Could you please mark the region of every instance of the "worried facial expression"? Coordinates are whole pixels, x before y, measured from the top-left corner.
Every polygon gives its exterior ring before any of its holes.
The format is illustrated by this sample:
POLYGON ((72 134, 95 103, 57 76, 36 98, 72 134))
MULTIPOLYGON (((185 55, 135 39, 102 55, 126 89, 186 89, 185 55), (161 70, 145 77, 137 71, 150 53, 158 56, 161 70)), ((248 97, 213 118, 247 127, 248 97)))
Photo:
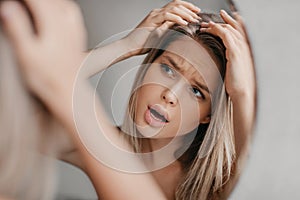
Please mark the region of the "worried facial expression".
POLYGON ((135 121, 138 130, 144 137, 161 138, 170 138, 186 134, 194 130, 201 123, 209 123, 211 110, 211 101, 212 95, 218 84, 219 72, 217 66, 205 48, 198 43, 186 37, 183 37, 170 44, 167 48, 150 66, 144 77, 142 84, 137 90, 137 100, 135 121))

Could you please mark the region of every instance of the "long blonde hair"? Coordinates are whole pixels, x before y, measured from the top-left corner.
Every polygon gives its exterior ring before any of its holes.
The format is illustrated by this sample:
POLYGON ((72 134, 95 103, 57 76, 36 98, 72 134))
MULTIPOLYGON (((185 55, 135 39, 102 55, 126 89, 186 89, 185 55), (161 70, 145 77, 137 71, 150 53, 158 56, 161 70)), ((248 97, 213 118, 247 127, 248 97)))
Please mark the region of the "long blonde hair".
MULTIPOLYGON (((189 148, 178 159, 184 168, 185 174, 177 188, 176 193, 176 199, 185 200, 208 199, 216 199, 224 184, 229 180, 233 163, 235 158, 235 148, 233 131, 232 112, 232 104, 229 97, 226 93, 223 81, 217 90, 216 95, 212 101, 211 120, 208 125, 200 124, 193 141, 189 148)), ((138 72, 132 89, 134 90, 140 86, 147 71, 151 63, 164 52, 164 49, 173 41, 182 35, 187 35, 204 46, 219 67, 221 77, 224 78, 226 69, 226 63, 225 48, 220 38, 210 34, 200 32, 200 23, 193 23, 186 26, 173 26, 171 31, 167 31, 158 43, 158 48, 151 49, 138 72)), ((123 131, 129 133, 128 139, 133 146, 136 152, 141 152, 142 147, 142 143, 134 123, 136 114, 135 109, 137 102, 137 93, 133 90, 129 100, 127 112, 122 128, 123 131)), ((219 16, 212 14, 203 13, 199 14, 203 21, 207 22, 211 20, 217 22, 223 23, 219 16)))
POLYGON ((11 49, 0 29, 0 126, 1 130, 0 137, 0 197, 4 197, 14 199, 53 199, 55 178, 54 169, 55 171, 53 157, 55 152, 53 147, 55 134, 52 134, 63 130, 46 109, 25 87, 16 62, 12 55, 11 49), (47 154, 47 157, 42 154, 47 154))

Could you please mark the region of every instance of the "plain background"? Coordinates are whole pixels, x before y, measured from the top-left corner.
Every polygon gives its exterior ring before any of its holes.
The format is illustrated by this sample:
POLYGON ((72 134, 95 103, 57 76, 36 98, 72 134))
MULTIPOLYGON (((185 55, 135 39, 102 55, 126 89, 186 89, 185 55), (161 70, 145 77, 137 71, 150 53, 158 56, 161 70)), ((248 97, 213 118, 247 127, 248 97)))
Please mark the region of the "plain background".
MULTIPOLYGON (((299 58, 300 50, 300 31, 299 20, 300 0, 294 0, 283 1, 277 0, 270 1, 264 0, 239 0, 237 4, 246 24, 254 52, 257 73, 258 87, 258 114, 255 135, 248 162, 239 182, 230 199, 300 199, 300 175, 299 171, 300 167, 299 155, 300 151, 300 121, 299 112, 300 94, 299 90, 300 84, 299 74, 300 70, 299 58)), ((87 26, 89 38, 89 47, 93 47, 113 35, 135 27, 142 18, 154 8, 160 7, 169 1, 157 0, 124 0, 120 1, 114 0, 78 0, 84 14, 87 26)), ((97 199, 90 183, 85 175, 74 167, 58 162, 59 170, 58 199, 97 199)), ((112 86, 120 76, 121 66, 136 66, 142 58, 136 58, 123 63, 103 75, 101 79, 106 86, 99 86, 99 93, 103 98, 104 105, 111 114, 112 119, 115 119, 117 124, 122 121, 122 111, 119 112, 124 103, 120 102, 115 102, 112 109, 110 102, 111 94, 114 89, 119 90, 112 86), (115 114, 114 110, 118 110, 119 114, 115 114), (115 78, 110 77, 113 73, 115 78)), ((204 10, 215 11, 226 7, 225 1, 194 0, 193 2, 204 10)), ((130 85, 120 89, 129 90, 130 85)))

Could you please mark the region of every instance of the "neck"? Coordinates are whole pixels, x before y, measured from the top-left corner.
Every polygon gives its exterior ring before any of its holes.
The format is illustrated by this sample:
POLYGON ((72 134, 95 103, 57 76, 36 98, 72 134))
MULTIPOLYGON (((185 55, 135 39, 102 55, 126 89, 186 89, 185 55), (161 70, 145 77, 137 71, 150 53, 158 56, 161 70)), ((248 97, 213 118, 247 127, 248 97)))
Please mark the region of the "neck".
POLYGON ((154 168, 161 168, 159 167, 163 164, 160 164, 170 160, 169 164, 177 160, 176 156, 175 155, 175 151, 179 149, 183 142, 182 137, 176 137, 174 138, 144 138, 142 141, 142 149, 143 153, 149 153, 154 152, 148 156, 146 161, 149 164, 153 166, 158 166, 154 168))

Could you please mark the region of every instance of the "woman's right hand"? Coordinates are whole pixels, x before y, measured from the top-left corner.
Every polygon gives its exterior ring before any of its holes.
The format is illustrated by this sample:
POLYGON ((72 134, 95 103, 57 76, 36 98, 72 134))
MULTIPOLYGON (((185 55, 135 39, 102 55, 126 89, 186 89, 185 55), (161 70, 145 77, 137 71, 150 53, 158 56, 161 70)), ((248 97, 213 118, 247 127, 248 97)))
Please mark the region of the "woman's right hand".
POLYGON ((199 16, 197 15, 201 10, 196 6, 191 3, 185 1, 179 0, 174 0, 159 9, 155 9, 151 11, 135 29, 124 38, 126 44, 131 52, 131 56, 138 55, 146 53, 156 40, 169 28, 176 23, 180 25, 186 25, 190 22, 199 22, 199 16))
POLYGON ((28 11, 20 1, 5 1, 1 2, 1 20, 3 29, 11 43, 17 58, 20 64, 20 69, 29 89, 43 101, 47 105, 51 103, 59 102, 56 91, 62 91, 65 95, 68 91, 71 100, 72 89, 76 74, 85 55, 83 52, 86 48, 86 33, 81 12, 77 4, 72 1, 64 0, 53 1, 49 0, 24 0, 23 3, 27 5, 28 11))
POLYGON ((166 30, 174 24, 176 23, 181 25, 185 25, 189 22, 198 22, 199 17, 196 13, 200 12, 200 9, 192 4, 191 3, 179 0, 174 0, 163 7, 159 9, 155 9, 150 12, 140 24, 125 37, 119 40, 117 40, 107 45, 105 45, 100 48, 96 48, 90 51, 88 62, 86 70, 88 76, 91 76, 99 72, 116 63, 128 58, 132 56, 143 54, 148 52, 153 45, 166 30))

